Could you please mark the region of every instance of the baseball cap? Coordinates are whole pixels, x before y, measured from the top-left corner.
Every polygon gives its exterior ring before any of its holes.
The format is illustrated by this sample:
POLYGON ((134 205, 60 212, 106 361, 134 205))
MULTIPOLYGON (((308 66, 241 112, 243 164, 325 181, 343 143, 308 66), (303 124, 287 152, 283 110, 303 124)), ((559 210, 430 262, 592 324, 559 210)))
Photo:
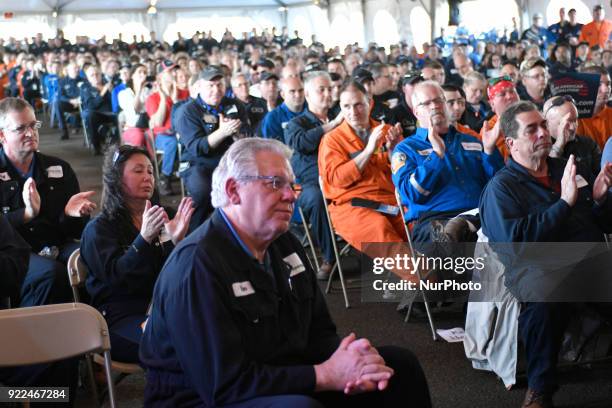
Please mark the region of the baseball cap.
POLYGON ((177 66, 172 60, 166 59, 162 61, 161 61, 158 67, 158 73, 164 72, 165 71, 171 70, 177 67, 177 66))
POLYGON ((224 76, 224 74, 221 68, 212 64, 201 71, 198 77, 199 80, 203 80, 210 81, 224 76))
POLYGON ((279 77, 273 72, 265 72, 260 75, 260 81, 266 81, 272 79, 279 80, 279 77))
POLYGON ((540 66, 544 68, 548 68, 546 63, 542 58, 538 57, 532 57, 522 62, 520 68, 521 73, 524 73, 530 70, 535 67, 540 66))
POLYGON ((541 13, 536 13, 533 15, 533 19, 540 18, 538 19, 543 19, 543 14, 541 13))
POLYGON ((269 59, 262 58, 255 64, 256 68, 258 66, 262 66, 267 68, 270 69, 274 69, 275 67, 275 65, 273 61, 269 59))
POLYGON ((364 68, 355 68, 352 75, 354 79, 358 82, 363 84, 363 82, 370 81, 374 81, 374 79, 372 73, 368 70, 364 68))

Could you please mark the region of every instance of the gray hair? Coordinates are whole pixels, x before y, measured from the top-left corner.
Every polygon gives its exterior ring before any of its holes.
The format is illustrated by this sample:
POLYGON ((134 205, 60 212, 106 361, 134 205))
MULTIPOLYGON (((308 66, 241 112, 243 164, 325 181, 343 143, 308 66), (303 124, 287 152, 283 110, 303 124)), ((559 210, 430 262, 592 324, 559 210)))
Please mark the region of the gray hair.
POLYGON ((256 157, 258 152, 270 152, 275 153, 286 159, 289 170, 293 174, 291 166, 289 162, 293 152, 290 148, 279 141, 272 139, 266 139, 255 137, 242 139, 232 144, 221 159, 219 164, 213 173, 212 180, 212 188, 211 195, 213 208, 221 208, 227 206, 230 202, 225 190, 225 185, 230 178, 237 179, 246 176, 258 175, 258 169, 256 157))
POLYGON ((309 86, 314 80, 320 77, 324 77, 325 78, 331 82, 331 77, 329 73, 325 71, 317 70, 319 71, 313 71, 309 72, 304 75, 304 86, 305 88, 309 86))
POLYGON ((413 92, 411 96, 412 103, 415 108, 418 105, 417 100, 417 95, 420 90, 424 88, 431 87, 438 89, 439 93, 442 97, 444 100, 444 93, 443 89, 439 83, 435 81, 431 80, 425 80, 427 81, 420 82, 415 85, 413 89, 413 92))
POLYGON ((9 113, 14 112, 21 112, 27 109, 34 111, 33 107, 26 101, 22 98, 10 97, 6 97, 0 101, 0 129, 4 129, 7 125, 6 120, 9 113))

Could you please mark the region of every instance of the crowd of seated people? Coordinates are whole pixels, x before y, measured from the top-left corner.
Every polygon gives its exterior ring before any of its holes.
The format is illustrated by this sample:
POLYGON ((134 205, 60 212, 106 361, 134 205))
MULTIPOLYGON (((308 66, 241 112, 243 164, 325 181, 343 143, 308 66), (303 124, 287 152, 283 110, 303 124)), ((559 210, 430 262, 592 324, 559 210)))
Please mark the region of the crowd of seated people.
MULTIPOLYGON (((503 194, 489 186, 502 168, 520 172, 530 158, 516 129, 507 123, 536 111, 548 122, 540 137, 551 137, 544 159, 575 164, 576 172, 598 189, 594 192, 598 206, 610 205, 604 187, 610 187, 609 138, 612 133, 612 110, 609 106, 612 40, 576 23, 573 9, 568 20, 545 29, 537 15, 528 31, 481 40, 458 38, 451 45, 444 35, 425 45, 422 54, 403 43, 386 48, 375 45, 327 49, 314 38, 308 47, 296 32, 291 38, 285 30, 246 33, 238 40, 228 30, 220 40, 205 32, 169 44, 150 38, 93 42, 82 36, 72 45, 61 33, 45 42, 40 35, 24 43, 11 38, 1 44, 0 84, 5 97, 0 103, 0 198, 3 214, 0 232, 9 242, 0 252, 21 250, 10 281, 0 294, 9 296, 13 307, 65 302, 71 299, 65 264, 70 253, 79 246, 90 273, 86 287, 93 305, 103 313, 109 324, 114 358, 128 362, 142 362, 138 352, 146 310, 152 298, 164 301, 169 291, 190 290, 205 285, 227 285, 215 272, 202 279, 191 268, 213 269, 217 254, 199 254, 197 238, 220 238, 257 270, 267 271, 272 280, 228 289, 240 300, 218 298, 224 309, 239 309, 254 322, 266 311, 247 296, 258 291, 282 291, 280 261, 292 267, 291 277, 304 271, 326 280, 335 260, 323 206, 328 205, 334 231, 359 251, 366 242, 405 242, 404 222, 412 223, 412 235, 417 243, 472 237, 483 221, 477 216, 456 218, 461 212, 480 206, 491 220, 504 211, 481 199, 482 193, 503 194), (37 111, 46 102, 65 140, 80 110, 93 153, 106 154, 101 214, 89 221, 96 208, 89 192, 80 192, 77 176, 66 161, 39 152, 37 111), (578 119, 576 102, 571 97, 551 94, 550 80, 571 71, 599 75, 594 116, 578 119), (300 266, 305 256, 285 234, 287 221, 297 204, 303 208, 323 258, 319 271, 300 266), (171 196, 177 176, 183 179, 188 198, 182 200, 173 219, 159 204, 157 192, 171 196), (243 145, 253 149, 244 160, 266 157, 270 162, 253 161, 235 168, 223 158, 243 145), (407 210, 405 220, 394 211, 396 189, 407 210), (153 175, 157 148, 164 152, 157 181, 153 175), (276 141, 250 145, 242 140, 255 136, 276 141), (268 208, 272 199, 287 205, 275 211, 268 208), (176 273, 195 282, 174 283, 176 273), (294 196, 295 180, 302 185, 302 195, 294 196), (152 290, 159 275, 164 278, 159 291, 152 290), (245 206, 264 218, 253 221, 245 206), (519 100, 532 103, 516 111, 519 100), (266 248, 282 248, 269 257, 266 248), (23 240, 31 249, 25 257, 23 240), (371 208, 384 204, 387 212, 371 208), (178 163, 178 143, 183 149, 178 163)), ((193 398, 226 403, 259 397, 258 390, 247 390, 237 367, 215 375, 229 387, 221 392, 197 382, 207 380, 184 367, 177 378, 175 368, 186 363, 185 348, 194 346, 174 339, 168 326, 175 315, 185 324, 228 326, 211 316, 184 315, 184 309, 218 307, 214 299, 201 303, 195 296, 176 304, 154 304, 144 359, 155 383, 172 376, 173 385, 193 398), (170 361, 177 366, 166 370, 159 361, 170 361), (163 351, 154 342, 165 342, 163 351)), ((352 339, 339 340, 324 304, 305 308, 306 315, 291 335, 307 329, 328 334, 330 341, 322 355, 306 359, 308 381, 261 389, 262 394, 343 389, 320 381, 318 365, 328 361, 337 348, 361 347, 379 363, 371 345, 352 339), (323 315, 326 327, 312 327, 310 313, 323 315)), ((378 364, 375 377, 343 384, 348 391, 386 389, 391 365, 378 364)), ((549 406, 553 389, 528 371, 530 389, 525 407, 549 406)), ((151 384, 147 401, 172 399, 162 383, 151 384)), ((274 357, 249 351, 239 364, 257 360, 264 372, 274 357)), ((309 303, 320 297, 309 276, 298 289, 309 303)), ((612 33, 612 26, 599 5, 593 9, 593 22, 612 33)), ((233 333, 245 342, 271 333, 239 330, 233 333)), ((556 198, 574 206, 575 199, 549 185, 556 198)), ((489 220, 487 231, 511 242, 515 237, 493 229, 489 220)), ((280 351, 291 362, 296 349, 280 351)), ((223 254, 223 241, 213 241, 216 250, 223 254)), ((609 224, 592 229, 609 232, 609 224)), ((531 313, 543 313, 535 305, 531 313)))

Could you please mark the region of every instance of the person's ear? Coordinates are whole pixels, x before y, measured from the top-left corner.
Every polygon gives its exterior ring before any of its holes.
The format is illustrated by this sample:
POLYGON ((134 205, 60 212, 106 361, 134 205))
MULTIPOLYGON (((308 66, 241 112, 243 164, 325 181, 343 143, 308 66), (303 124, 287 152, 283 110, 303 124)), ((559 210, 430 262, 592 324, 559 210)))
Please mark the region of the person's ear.
POLYGON ((514 139, 510 137, 506 137, 505 140, 505 142, 509 152, 513 152, 513 149, 515 145, 515 141, 514 139))
POLYGON ((231 178, 226 181, 225 188, 225 193, 228 198, 229 202, 233 205, 240 205, 241 201, 239 190, 239 183, 235 179, 231 178))

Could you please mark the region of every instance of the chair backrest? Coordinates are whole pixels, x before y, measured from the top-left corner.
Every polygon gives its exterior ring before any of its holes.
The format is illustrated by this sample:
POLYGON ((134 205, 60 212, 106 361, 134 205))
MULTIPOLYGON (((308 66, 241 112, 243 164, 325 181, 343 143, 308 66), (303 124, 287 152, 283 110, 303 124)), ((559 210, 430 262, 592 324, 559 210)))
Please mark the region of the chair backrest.
POLYGON ((107 324, 102 315, 91 306, 79 303, 68 303, 51 305, 20 308, 0 311, 0 330, 3 340, 0 349, 0 366, 17 366, 50 362, 73 357, 92 352, 104 352, 110 350, 110 342, 107 324))
POLYGON ((71 287, 76 288, 84 284, 88 274, 88 270, 86 266, 81 257, 80 248, 77 248, 70 256, 68 260, 67 266, 69 279, 71 287))
POLYGON ((326 216, 330 230, 332 233, 332 239, 335 239, 334 234, 336 234, 329 212, 328 205, 329 207, 330 202, 331 201, 326 198, 323 184, 323 180, 321 176, 320 175, 318 180, 319 184, 319 187, 324 201, 324 205, 326 216))

